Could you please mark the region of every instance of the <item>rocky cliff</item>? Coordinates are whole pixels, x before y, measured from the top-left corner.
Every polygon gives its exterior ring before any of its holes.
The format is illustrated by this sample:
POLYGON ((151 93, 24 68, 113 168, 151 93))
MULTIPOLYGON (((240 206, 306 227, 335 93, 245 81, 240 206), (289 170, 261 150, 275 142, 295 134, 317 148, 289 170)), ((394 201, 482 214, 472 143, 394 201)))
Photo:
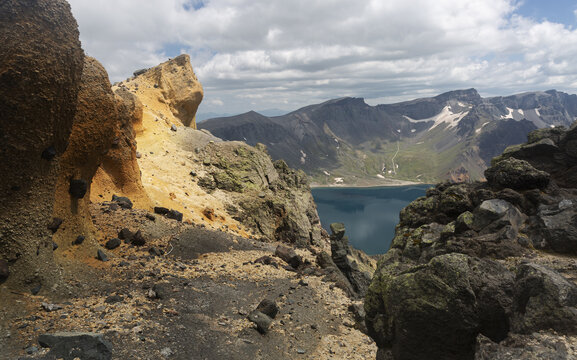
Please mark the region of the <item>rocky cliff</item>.
POLYGON ((484 172, 488 182, 465 184, 441 184, 427 191, 427 196, 417 199, 402 211, 391 248, 380 261, 365 300, 369 333, 379 345, 379 358, 410 359, 525 359, 550 358, 569 359, 577 356, 573 345, 577 339, 577 293, 575 263, 577 252, 577 189, 575 184, 577 127, 575 123, 569 130, 565 128, 545 129, 529 133, 529 143, 507 149, 503 155, 494 159, 491 167, 484 172))
POLYGON ((302 246, 322 244, 320 223, 306 177, 303 173, 292 170, 282 161, 273 164, 264 146, 252 147, 240 142, 224 142, 208 133, 194 129, 193 117, 202 97, 202 88, 193 72, 187 55, 182 55, 155 67, 135 72, 135 76, 114 86, 115 91, 135 98, 142 106, 142 119, 135 128, 137 146, 143 185, 154 206, 175 210, 183 214, 183 219, 213 229, 227 230, 243 236, 253 236, 269 241, 278 240, 302 246), (187 113, 188 120, 182 117, 187 113))
POLYGON ((190 63, 190 56, 183 54, 175 58, 161 64, 150 69, 143 69, 135 71, 134 77, 123 82, 118 86, 134 90, 145 97, 150 101, 154 102, 156 106, 163 109, 163 113, 173 122, 187 126, 192 128, 196 128, 195 116, 199 105, 203 97, 203 89, 194 72, 190 63))

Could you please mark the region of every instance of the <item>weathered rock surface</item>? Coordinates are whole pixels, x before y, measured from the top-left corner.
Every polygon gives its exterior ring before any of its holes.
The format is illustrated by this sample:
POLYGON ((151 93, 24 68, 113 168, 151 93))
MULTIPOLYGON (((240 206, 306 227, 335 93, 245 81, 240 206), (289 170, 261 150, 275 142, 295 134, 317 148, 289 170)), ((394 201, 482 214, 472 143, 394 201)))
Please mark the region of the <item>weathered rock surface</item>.
POLYGON ((532 133, 530 139, 534 142, 509 151, 493 161, 493 167, 486 170, 487 182, 455 185, 441 184, 427 191, 427 196, 418 199, 403 209, 390 250, 381 259, 365 300, 366 320, 369 333, 380 347, 379 356, 397 359, 490 359, 537 358, 535 354, 552 359, 568 359, 572 350, 565 346, 565 336, 575 336, 577 320, 577 290, 573 256, 577 255, 577 217, 574 204, 577 200, 577 184, 568 180, 574 166, 571 156, 573 130, 557 129, 532 133), (551 261, 540 249, 569 255, 551 261), (537 345, 536 336, 551 339, 546 343, 537 345), (514 157, 520 154, 527 157, 520 161, 514 157), (559 163, 560 151, 565 162, 559 163), (533 152, 537 144, 541 150, 533 152))
POLYGON ((44 334, 39 336, 38 341, 42 347, 50 348, 50 352, 47 355, 48 358, 61 358, 66 360, 79 358, 89 360, 107 360, 112 359, 112 351, 111 344, 107 341, 103 339, 102 334, 88 333, 81 333, 62 332, 51 334, 44 334))
POLYGON ((6 284, 14 289, 23 286, 23 282, 52 284, 59 278, 55 272, 51 235, 46 227, 51 221, 54 198, 54 190, 60 158, 66 148, 76 108, 76 100, 80 84, 84 56, 78 37, 77 25, 66 2, 62 0, 17 1, 7 0, 0 3, 0 95, 0 157, 0 209, 2 220, 0 224, 0 258, 8 262, 11 274, 6 284))
POLYGON ((102 198, 108 198, 113 194, 120 194, 133 200, 139 208, 147 209, 151 207, 150 200, 142 185, 140 170, 137 159, 135 132, 142 128, 143 106, 139 99, 133 94, 124 88, 117 88, 114 93, 118 120, 114 122, 114 127, 110 135, 113 143, 103 156, 102 162, 94 176, 91 194, 91 201, 95 202, 102 201, 102 198))
POLYGON ((515 293, 515 315, 512 320, 512 325, 515 332, 523 334, 530 334, 538 331, 551 329, 562 334, 577 334, 577 286, 569 281, 557 272, 539 265, 528 263, 518 266, 515 293))
POLYGON ((507 187, 515 190, 542 189, 546 187, 549 182, 550 175, 547 172, 538 170, 526 161, 510 157, 498 162, 493 166, 485 171, 485 176, 490 184, 497 187, 507 187))
POLYGON ((190 56, 183 54, 177 57, 145 71, 137 76, 144 79, 148 82, 161 98, 161 102, 166 103, 169 107, 172 113, 183 125, 196 128, 195 116, 198 106, 202 100, 203 96, 203 90, 201 85, 193 71, 190 61, 190 56))
POLYGON ((215 142, 207 145, 200 153, 204 159, 203 168, 206 174, 197 181, 208 192, 219 191, 226 195, 230 202, 238 206, 238 211, 233 215, 238 221, 251 229, 260 236, 302 246, 309 244, 321 245, 321 226, 306 176, 303 172, 290 169, 283 160, 273 162, 263 148, 249 146, 239 142, 215 142))
POLYGON ((545 359, 550 360, 568 360, 573 358, 569 351, 572 344, 563 339, 538 333, 530 335, 523 335, 513 334, 502 342, 496 343, 481 335, 478 337, 475 360, 541 360, 545 359))
POLYGON ((334 263, 350 282, 354 290, 359 295, 363 297, 366 293, 374 271, 372 267, 372 263, 364 253, 356 252, 348 243, 348 239, 345 235, 345 226, 341 223, 334 223, 329 225, 332 232, 330 237, 331 247, 331 256, 334 263))
MULTIPOLYGON (((71 239, 77 234, 92 235, 94 231, 88 209, 90 202, 90 184, 97 169, 103 159, 103 155, 112 146, 114 129, 118 120, 115 102, 106 71, 98 61, 89 57, 85 57, 76 111, 68 146, 61 159, 59 175, 55 190, 54 216, 64 219, 65 228, 56 233, 54 239, 56 243, 65 248, 71 246, 71 239), (73 181, 83 181, 86 185, 85 196, 79 198, 72 195, 69 189, 73 181)), ((91 245, 93 253, 95 244, 85 243, 91 245)))
POLYGON ((395 264, 389 257, 384 261, 391 261, 391 267, 381 266, 376 274, 366 300, 367 317, 369 333, 381 348, 390 347, 395 358, 402 359, 461 359, 472 358, 476 339, 479 332, 496 341, 504 340, 509 330, 508 315, 511 311, 512 301, 512 287, 514 275, 501 265, 484 260, 480 260, 461 254, 454 253, 435 257, 428 264, 411 266, 395 264))
POLYGON ((548 173, 560 187, 574 187, 577 176, 577 127, 573 126, 568 130, 563 127, 551 129, 545 129, 537 130, 529 134, 529 139, 528 143, 507 148, 502 155, 494 159, 492 163, 497 163, 509 158, 513 158, 527 161, 535 168, 548 173))

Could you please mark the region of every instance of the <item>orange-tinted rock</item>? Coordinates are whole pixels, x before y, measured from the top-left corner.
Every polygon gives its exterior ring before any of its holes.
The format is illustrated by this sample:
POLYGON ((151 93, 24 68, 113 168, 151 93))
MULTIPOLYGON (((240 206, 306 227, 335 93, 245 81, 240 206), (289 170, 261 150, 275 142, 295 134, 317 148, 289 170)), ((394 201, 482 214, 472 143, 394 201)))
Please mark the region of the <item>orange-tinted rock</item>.
POLYGON ((152 85, 151 91, 159 91, 160 100, 168 105, 174 117, 178 119, 183 125, 196 128, 195 116, 199 105, 203 97, 203 89, 194 72, 190 63, 190 57, 184 54, 177 57, 150 69, 137 77, 137 82, 143 80, 147 81, 148 85, 152 85))
POLYGON ((62 0, 5 0, 0 2, 0 175, 0 257, 9 262, 11 275, 7 281, 8 286, 23 289, 41 284, 49 285, 54 283, 58 277, 53 259, 53 249, 51 234, 47 227, 53 216, 54 190, 60 158, 66 147, 74 116, 84 57, 78 37, 77 24, 72 15, 68 4, 62 0))
MULTIPOLYGON (((89 185, 105 155, 112 145, 118 121, 115 96, 112 92, 106 71, 98 61, 89 57, 85 57, 80 90, 78 94, 77 109, 67 149, 62 158, 58 182, 55 191, 55 199, 54 216, 64 219, 62 229, 55 234, 54 240, 64 249, 70 246, 75 238, 79 235, 85 235, 90 240, 94 239, 94 232, 88 207, 90 200, 90 185, 86 190, 86 196, 79 198, 72 193, 72 184, 82 181, 89 185)), ((96 245, 88 241, 84 244, 96 245)))
POLYGON ((142 126, 142 104, 137 97, 125 89, 121 88, 115 90, 119 122, 117 121, 114 128, 112 145, 104 157, 101 165, 97 171, 92 184, 91 200, 97 202, 110 199, 113 194, 125 196, 131 199, 137 207, 147 209, 151 207, 150 201, 141 183, 140 172, 136 156, 136 149, 135 130, 142 126))

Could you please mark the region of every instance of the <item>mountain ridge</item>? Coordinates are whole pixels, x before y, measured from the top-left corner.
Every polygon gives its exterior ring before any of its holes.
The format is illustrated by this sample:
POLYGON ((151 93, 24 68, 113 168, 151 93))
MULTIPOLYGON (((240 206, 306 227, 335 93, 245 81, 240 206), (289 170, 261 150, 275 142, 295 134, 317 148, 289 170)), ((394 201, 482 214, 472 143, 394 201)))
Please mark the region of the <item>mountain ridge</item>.
POLYGON ((290 166, 300 168, 313 178, 315 184, 333 185, 336 178, 343 178, 348 185, 384 185, 395 180, 406 180, 420 182, 435 182, 447 179, 446 174, 459 169, 465 169, 471 179, 481 179, 492 157, 500 153, 508 146, 524 142, 528 133, 535 129, 556 126, 569 126, 577 117, 577 96, 554 90, 541 91, 483 98, 475 88, 450 91, 434 96, 390 104, 368 105, 363 98, 342 97, 306 106, 281 116, 269 117, 253 112, 224 118, 208 119, 198 126, 225 140, 240 140, 252 145, 264 143, 273 159, 285 159, 290 166))

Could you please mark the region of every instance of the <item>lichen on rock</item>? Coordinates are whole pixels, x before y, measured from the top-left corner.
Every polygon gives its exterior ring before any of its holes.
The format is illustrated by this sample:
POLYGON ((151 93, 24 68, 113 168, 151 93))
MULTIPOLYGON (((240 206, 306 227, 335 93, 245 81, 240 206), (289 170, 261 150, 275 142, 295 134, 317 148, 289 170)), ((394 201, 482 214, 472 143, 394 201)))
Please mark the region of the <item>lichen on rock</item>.
MULTIPOLYGON (((537 332, 563 344, 565 336, 574 336, 577 312, 575 277, 567 275, 573 271, 571 256, 577 255, 577 232, 575 227, 577 195, 575 180, 569 180, 575 170, 575 159, 570 157, 574 145, 575 131, 571 130, 540 131, 530 136, 531 142, 509 150, 493 161, 493 166, 486 171, 487 182, 456 185, 440 184, 402 210, 391 248, 380 260, 365 300, 366 321, 370 334, 380 347, 379 354, 397 359, 460 359, 511 358, 506 354, 523 353, 514 348, 516 339, 530 341, 537 332), (566 264, 566 268, 559 272, 543 264, 566 264), (568 255, 564 257, 538 252, 542 249, 568 255), (496 346, 500 342, 509 345, 496 346), (537 146, 543 150, 536 153, 537 146), (550 255, 556 260, 547 260, 550 255)), ((562 359, 567 347, 559 346, 555 355, 562 359)), ((535 351, 550 352, 550 348, 542 347, 535 351)))

